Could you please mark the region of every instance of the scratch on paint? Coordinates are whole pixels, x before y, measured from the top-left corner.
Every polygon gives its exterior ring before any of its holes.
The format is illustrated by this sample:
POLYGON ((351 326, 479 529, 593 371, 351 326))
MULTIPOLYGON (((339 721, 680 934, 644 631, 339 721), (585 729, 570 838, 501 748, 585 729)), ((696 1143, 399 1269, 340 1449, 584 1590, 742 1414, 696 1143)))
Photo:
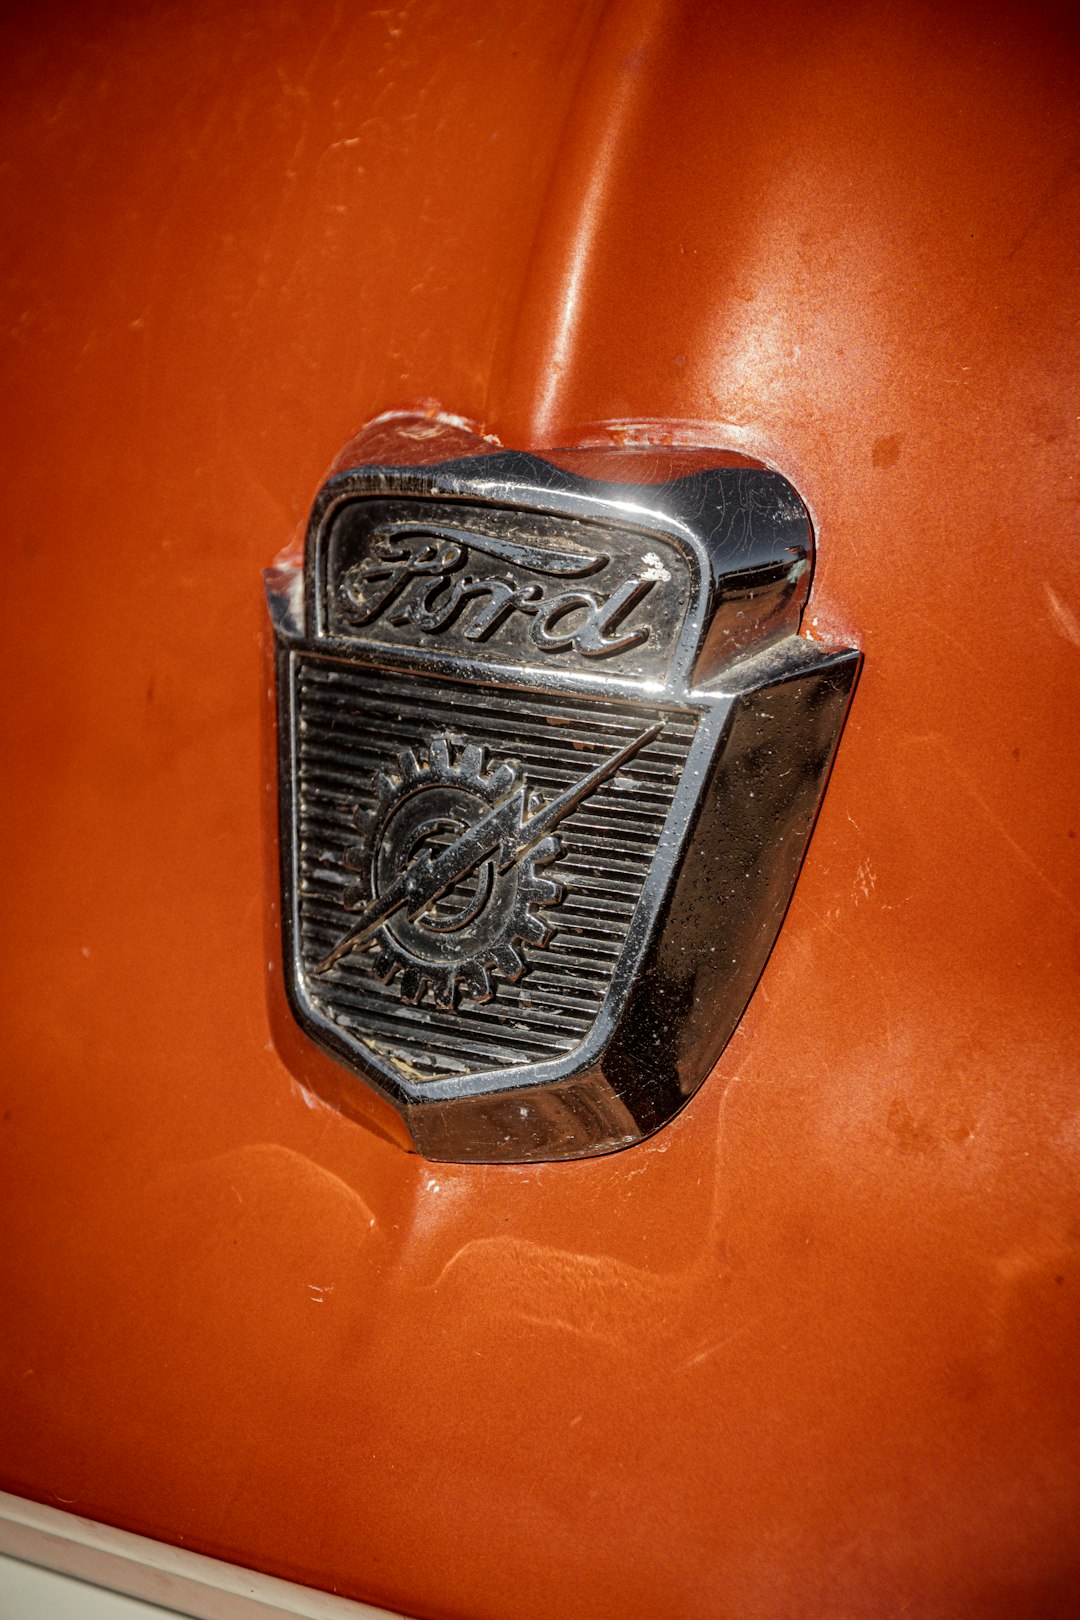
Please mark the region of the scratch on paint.
MULTIPOLYGON (((863 900, 868 899, 876 888, 876 874, 871 862, 868 857, 863 859, 855 877, 855 884, 863 900)), ((856 905, 859 900, 856 896, 856 905)))
POLYGON ((1044 582, 1044 589, 1056 629, 1076 647, 1080 648, 1080 622, 1073 611, 1047 582, 1044 582))
POLYGON ((945 763, 972 799, 980 808, 990 823, 1025 865, 1039 880, 1051 895, 1070 910, 1074 909, 1068 896, 1052 883, 1029 853, 1009 831, 962 769, 946 758, 945 763))
POLYGON ((693 1355, 686 1358, 677 1365, 676 1371, 688 1370, 702 1363, 714 1355, 724 1350, 746 1334, 754 1324, 747 1322, 731 1333, 693 1355))

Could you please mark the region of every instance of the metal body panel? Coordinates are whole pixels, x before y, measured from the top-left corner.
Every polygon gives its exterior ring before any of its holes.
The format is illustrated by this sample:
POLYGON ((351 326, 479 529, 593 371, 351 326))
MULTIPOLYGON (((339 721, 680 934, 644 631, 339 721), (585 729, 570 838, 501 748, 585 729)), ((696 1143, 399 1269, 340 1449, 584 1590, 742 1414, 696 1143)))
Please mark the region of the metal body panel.
POLYGON ((1077 770, 1080 565, 1068 492, 1075 465, 1076 56, 1071 15, 1049 6, 928 7, 434 4, 411 8, 51 6, 4 17, 3 186, 13 230, 5 279, 7 634, 5 863, 0 1477, 10 1491, 419 1616, 533 1620, 569 1591, 579 1616, 1058 1617, 1077 1612, 1077 770), (282 1062, 290 1018, 266 999, 274 785, 253 578, 305 514, 331 448, 388 408, 464 418, 505 445, 720 443, 781 469, 808 502, 820 544, 808 625, 867 654, 865 673, 795 898, 760 984, 714 1075, 667 1130, 626 1155, 524 1168, 424 1164, 372 1109, 369 1125, 318 1104, 319 1055, 282 1062))

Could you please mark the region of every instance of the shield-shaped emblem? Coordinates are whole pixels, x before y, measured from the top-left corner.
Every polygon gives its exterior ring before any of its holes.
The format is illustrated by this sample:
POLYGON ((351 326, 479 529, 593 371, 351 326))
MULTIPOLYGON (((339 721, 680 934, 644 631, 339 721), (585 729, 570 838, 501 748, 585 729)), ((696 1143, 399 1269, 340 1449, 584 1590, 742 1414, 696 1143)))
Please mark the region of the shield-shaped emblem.
POLYGON ((790 898, 856 676, 860 655, 798 636, 812 564, 812 532, 802 501, 777 472, 707 452, 574 451, 543 457, 492 449, 418 463, 417 426, 406 420, 378 431, 379 460, 363 452, 326 482, 314 505, 303 564, 267 575, 277 648, 283 956, 291 1007, 306 1033, 403 1113, 417 1147, 431 1158, 512 1162, 584 1156, 626 1147, 665 1124, 708 1075, 753 990, 790 898))

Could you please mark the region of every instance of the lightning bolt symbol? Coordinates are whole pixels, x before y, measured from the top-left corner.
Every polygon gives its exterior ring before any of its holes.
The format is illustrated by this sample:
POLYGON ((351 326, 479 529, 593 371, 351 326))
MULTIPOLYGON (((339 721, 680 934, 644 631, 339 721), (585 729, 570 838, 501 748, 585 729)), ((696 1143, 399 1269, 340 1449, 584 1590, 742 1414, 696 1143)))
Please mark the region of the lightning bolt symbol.
POLYGON ((499 873, 504 873, 526 856, 573 810, 661 733, 663 724, 655 724, 533 814, 526 816, 526 789, 523 785, 503 803, 493 808, 438 855, 425 849, 387 888, 364 907, 355 926, 312 971, 324 974, 348 953, 365 947, 384 924, 402 911, 410 921, 420 916, 443 894, 496 852, 499 873))

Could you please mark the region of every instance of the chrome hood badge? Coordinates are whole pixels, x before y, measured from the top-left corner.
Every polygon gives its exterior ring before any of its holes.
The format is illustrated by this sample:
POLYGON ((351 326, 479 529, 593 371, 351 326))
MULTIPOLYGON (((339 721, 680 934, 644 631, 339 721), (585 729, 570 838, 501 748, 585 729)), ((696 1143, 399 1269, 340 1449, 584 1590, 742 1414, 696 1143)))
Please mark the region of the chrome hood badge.
POLYGON ((308 1035, 401 1112, 420 1151, 432 1158, 516 1162, 585 1156, 627 1147, 666 1123, 702 1083, 733 1030, 769 953, 795 882, 858 670, 858 652, 824 647, 797 635, 813 556, 804 506, 781 475, 727 455, 680 451, 508 452, 413 418, 371 428, 315 500, 304 559, 267 573, 277 665, 283 968, 292 1012, 308 1035))

